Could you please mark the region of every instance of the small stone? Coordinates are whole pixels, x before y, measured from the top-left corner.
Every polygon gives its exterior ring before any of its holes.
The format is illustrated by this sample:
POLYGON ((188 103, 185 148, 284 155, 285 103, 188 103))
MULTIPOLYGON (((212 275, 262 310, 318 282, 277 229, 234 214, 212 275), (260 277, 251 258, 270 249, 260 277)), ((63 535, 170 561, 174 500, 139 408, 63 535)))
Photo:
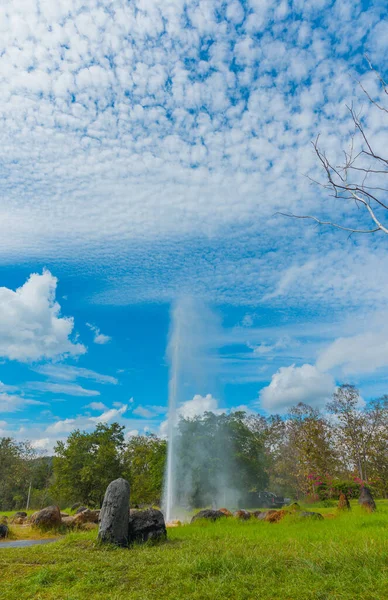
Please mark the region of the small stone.
POLYGON ((301 509, 300 505, 296 502, 294 502, 286 507, 287 510, 292 512, 296 512, 301 510, 301 509))
POLYGON ((67 517, 63 517, 62 520, 62 524, 64 524, 67 528, 71 528, 75 526, 75 516, 69 516, 67 517))
POLYGON ((303 511, 301 511, 297 514, 302 518, 306 518, 318 520, 323 520, 323 516, 319 513, 315 512, 303 511))
POLYGON ((234 517, 238 518, 240 520, 248 520, 251 518, 251 514, 249 511, 245 510, 239 510, 235 512, 234 513, 234 517))
POLYGON ((275 523, 279 522, 280 521, 288 514, 287 511, 283 510, 279 510, 275 511, 268 511, 267 516, 266 514, 265 520, 266 522, 275 523))
POLYGON ((225 518, 227 516, 222 512, 217 510, 209 509, 205 509, 200 511, 191 519, 191 523, 193 523, 198 520, 203 519, 212 520, 210 521, 215 521, 221 518, 225 518))
POLYGON ((263 521, 267 520, 267 518, 268 516, 276 513, 277 511, 272 509, 271 510, 263 511, 264 512, 259 512, 259 514, 257 514, 257 519, 263 521))
POLYGON ((131 512, 129 516, 128 539, 130 544, 135 543, 143 543, 149 540, 164 540, 167 536, 167 532, 163 514, 161 511, 154 509, 147 509, 149 510, 131 512))
POLYGON ((225 516, 229 517, 233 516, 233 513, 226 508, 221 508, 217 510, 220 510, 218 511, 224 514, 225 516))
POLYGON ((83 505, 79 502, 74 503, 71 507, 71 511, 75 511, 83 505))
POLYGON ((76 514, 74 517, 74 521, 77 526, 84 523, 93 523, 97 524, 99 520, 100 512, 100 510, 95 510, 85 509, 85 510, 81 512, 76 514))
POLYGON ((86 510, 88 510, 88 508, 84 506, 79 506, 78 509, 77 509, 75 514, 78 514, 86 510))

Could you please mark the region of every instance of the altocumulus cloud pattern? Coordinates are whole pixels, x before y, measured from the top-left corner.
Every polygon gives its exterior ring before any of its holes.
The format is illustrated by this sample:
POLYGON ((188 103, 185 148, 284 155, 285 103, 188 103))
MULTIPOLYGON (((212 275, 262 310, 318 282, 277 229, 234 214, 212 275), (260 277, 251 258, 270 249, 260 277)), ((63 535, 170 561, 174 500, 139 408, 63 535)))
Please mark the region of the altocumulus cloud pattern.
MULTIPOLYGON (((318 232, 274 216, 278 209, 305 211, 315 205, 319 192, 312 189, 303 174, 318 169, 309 143, 320 131, 322 144, 335 155, 352 130, 345 103, 360 96, 354 74, 374 91, 374 77, 363 65, 363 51, 379 66, 388 57, 384 34, 387 26, 385 2, 306 0, 283 1, 153 0, 113 1, 50 0, 4 0, 0 8, 0 153, 2 186, 0 255, 5 263, 16 258, 53 256, 62 261, 82 262, 93 270, 95 261, 110 266, 110 289, 100 294, 97 301, 168 300, 180 289, 234 303, 257 303, 259 297, 279 303, 286 292, 290 302, 327 301, 327 289, 336 303, 380 303, 386 296, 386 284, 376 283, 370 272, 381 269, 373 251, 376 241, 356 242, 351 254, 343 237, 321 236, 316 254, 318 232), (364 273, 362 284, 353 277, 356 268, 364 273), (292 265, 287 255, 293 249, 292 265)), ((383 144, 378 122, 365 109, 368 129, 383 144)))

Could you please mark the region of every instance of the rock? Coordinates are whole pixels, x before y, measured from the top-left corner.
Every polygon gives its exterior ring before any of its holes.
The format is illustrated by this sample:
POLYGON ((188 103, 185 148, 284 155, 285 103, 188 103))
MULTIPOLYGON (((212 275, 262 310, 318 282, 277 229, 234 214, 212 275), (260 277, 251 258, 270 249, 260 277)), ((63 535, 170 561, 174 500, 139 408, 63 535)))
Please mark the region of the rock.
POLYGON ((173 528, 181 526, 182 524, 180 520, 173 520, 167 523, 166 524, 166 528, 173 528))
POLYGON ((167 532, 163 515, 161 511, 154 509, 147 509, 147 510, 130 513, 129 518, 128 539, 130 544, 135 543, 143 543, 149 540, 164 540, 167 536, 167 532))
POLYGON ((272 514, 276 513, 278 511, 270 509, 272 510, 270 510, 261 512, 260 511, 256 518, 262 521, 268 520, 267 519, 267 517, 272 514))
POLYGON ((283 510, 279 510, 275 511, 268 511, 267 516, 266 514, 265 520, 266 522, 275 523, 279 522, 280 521, 288 514, 287 511, 283 510))
POLYGON ((301 510, 301 509, 300 505, 296 502, 294 502, 286 507, 287 510, 292 512, 296 512, 301 510))
POLYGON ((376 505, 371 492, 369 488, 365 486, 362 486, 360 496, 358 502, 362 508, 368 512, 374 512, 376 509, 376 505))
POLYGON ((323 520, 323 518, 322 514, 315 512, 304 511, 300 511, 298 514, 298 516, 302 518, 306 518, 318 520, 323 520))
POLYGON ((205 509, 200 511, 191 519, 191 523, 193 523, 198 520, 203 519, 212 520, 210 521, 214 521, 227 516, 222 512, 217 510, 209 509, 205 509))
POLYGON ((350 510, 351 508, 347 495, 345 493, 341 493, 339 497, 338 507, 337 505, 338 510, 350 510))
POLYGON ((221 508, 220 507, 219 512, 222 512, 225 516, 229 517, 233 516, 233 513, 226 508, 221 508))
POLYGON ((85 510, 81 512, 76 514, 74 517, 74 522, 76 526, 86 523, 91 523, 98 524, 100 514, 100 510, 95 510, 85 509, 85 510))
POLYGON ((37 512, 32 515, 30 521, 33 527, 36 527, 44 529, 48 529, 58 527, 61 523, 61 519, 60 510, 58 506, 49 506, 37 512))
POLYGON ((7 525, 5 524, 0 524, 0 539, 3 539, 7 537, 8 535, 9 529, 7 525))
POLYGON ((88 510, 88 508, 84 506, 79 506, 79 508, 77 509, 75 514, 78 514, 86 510, 88 510))
POLYGON ((259 515, 263 512, 259 510, 254 510, 256 511, 251 512, 252 517, 257 518, 259 518, 259 515))
POLYGON ((71 511, 75 511, 83 505, 79 502, 74 503, 71 507, 71 511))
POLYGON ((234 517, 235 517, 241 520, 248 520, 251 518, 251 514, 249 511, 245 510, 239 510, 235 512, 234 513, 234 517))
POLYGON ((98 536, 100 541, 106 543, 111 543, 120 546, 128 546, 129 504, 130 490, 129 483, 125 480, 120 478, 110 483, 106 491, 100 515, 100 523, 98 536))
POLYGON ((18 525, 22 524, 26 521, 27 517, 27 513, 23 511, 18 511, 20 512, 16 512, 14 516, 12 517, 11 522, 13 524, 18 524, 18 525))
POLYGON ((63 523, 66 527, 71 528, 75 526, 75 516, 69 516, 67 517, 63 517, 62 520, 62 525, 63 523))

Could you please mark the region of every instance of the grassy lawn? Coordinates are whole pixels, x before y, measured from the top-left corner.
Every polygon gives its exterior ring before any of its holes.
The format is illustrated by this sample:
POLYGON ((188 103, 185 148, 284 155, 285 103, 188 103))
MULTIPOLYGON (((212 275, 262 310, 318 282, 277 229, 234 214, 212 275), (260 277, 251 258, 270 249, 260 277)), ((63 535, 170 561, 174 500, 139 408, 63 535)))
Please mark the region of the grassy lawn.
MULTIPOLYGON (((22 549, 0 549, 0 600, 38 599, 67 600, 131 599, 136 600, 182 599, 271 600, 343 599, 382 600, 388 597, 388 503, 379 502, 376 514, 364 515, 355 506, 350 514, 330 515, 323 521, 301 521, 291 516, 276 525, 255 520, 244 522, 228 519, 212 524, 202 522, 169 530, 169 541, 156 546, 135 547, 131 550, 99 547, 96 543, 96 532, 72 533, 53 544, 22 549)), ((335 509, 319 508, 319 512, 335 514, 335 509)))

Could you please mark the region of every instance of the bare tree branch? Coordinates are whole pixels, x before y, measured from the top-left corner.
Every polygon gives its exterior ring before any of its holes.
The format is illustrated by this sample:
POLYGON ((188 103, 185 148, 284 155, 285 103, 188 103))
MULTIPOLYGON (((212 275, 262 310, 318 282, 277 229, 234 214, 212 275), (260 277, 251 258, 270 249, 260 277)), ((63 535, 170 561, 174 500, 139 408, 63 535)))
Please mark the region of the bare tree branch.
MULTIPOLYGON (((325 182, 320 182, 307 175, 309 180, 325 189, 330 191, 330 196, 345 203, 354 202, 357 209, 365 211, 373 224, 372 228, 353 227, 328 220, 324 220, 314 215, 297 215, 286 212, 277 213, 287 217, 312 220, 321 225, 326 225, 352 233, 374 233, 381 231, 388 235, 388 189, 382 185, 382 177, 388 175, 388 159, 375 151, 373 142, 369 138, 363 124, 361 113, 356 111, 353 105, 347 106, 354 125, 354 132, 351 137, 348 149, 343 151, 343 164, 335 165, 331 162, 326 153, 320 146, 320 135, 312 143, 316 155, 325 175, 325 182), (360 140, 356 144, 356 136, 360 140)), ((381 111, 383 118, 388 112, 388 108, 378 101, 374 100, 363 84, 358 82, 363 92, 371 104, 381 111)), ((383 92, 388 96, 388 87, 385 81, 372 65, 368 57, 366 57, 369 67, 376 75, 383 92)))

